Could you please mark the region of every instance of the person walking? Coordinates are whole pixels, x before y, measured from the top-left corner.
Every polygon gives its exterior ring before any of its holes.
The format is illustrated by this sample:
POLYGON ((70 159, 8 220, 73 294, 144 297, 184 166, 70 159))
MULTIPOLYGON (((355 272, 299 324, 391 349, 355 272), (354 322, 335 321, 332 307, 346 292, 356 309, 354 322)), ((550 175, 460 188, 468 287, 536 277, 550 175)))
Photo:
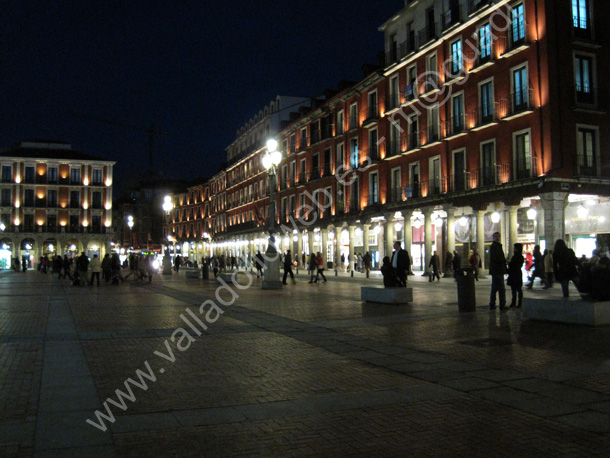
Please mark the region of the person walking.
POLYGON ((102 261, 101 262, 102 274, 103 278, 106 283, 110 282, 112 275, 112 267, 111 258, 109 253, 106 253, 102 261))
POLYGON ((456 282, 457 280, 457 270, 461 268, 461 257, 457 250, 454 250, 452 261, 452 267, 454 274, 454 278, 456 282))
POLYGON ((479 279, 479 270, 482 265, 481 259, 477 249, 473 249, 471 254, 469 258, 469 264, 472 269, 473 269, 474 275, 475 280, 478 281, 479 279))
POLYGON ((287 286, 287 277, 289 274, 294 285, 296 283, 292 269, 292 261, 291 250, 287 250, 286 254, 284 258, 284 267, 283 284, 287 286))
POLYGON ((257 278, 261 278, 259 277, 263 275, 264 262, 264 258, 262 254, 259 250, 255 256, 255 265, 257 273, 257 278))
POLYGON ((523 245, 520 243, 514 243, 514 253, 508 265, 508 275, 507 284, 511 287, 512 297, 510 308, 522 308, 523 290, 522 292, 523 281, 522 268, 524 264, 523 249, 523 245))
POLYGON ((324 282, 324 283, 328 281, 327 280, 324 274, 324 263, 323 258, 320 252, 318 252, 316 262, 317 260, 317 265, 316 282, 318 276, 321 276, 324 282))
POLYGON ((506 297, 504 280, 504 276, 507 272, 507 265, 501 242, 500 244, 501 235, 498 231, 493 234, 493 241, 490 247, 490 260, 489 273, 491 277, 491 290, 489 306, 490 311, 496 309, 496 294, 498 292, 500 308, 502 310, 506 309, 506 297))
POLYGON ((533 253, 533 271, 529 279, 529 283, 527 286, 528 289, 532 289, 534 282, 536 278, 540 278, 543 285, 547 282, 545 281, 544 266, 544 261, 543 256, 540 250, 540 245, 535 245, 533 253))
POLYGON ((444 277, 447 278, 447 277, 452 278, 454 277, 453 266, 453 255, 450 250, 445 253, 444 262, 444 277))
POLYGON ((430 261, 428 267, 429 267, 433 268, 429 276, 429 282, 432 282, 436 277, 440 283, 440 273, 439 275, 440 263, 439 256, 437 255, 437 251, 434 251, 432 257, 431 255, 430 261))
POLYGON ((94 277, 97 281, 97 285, 99 288, 100 284, 100 273, 102 269, 100 260, 97 254, 94 254, 90 264, 91 270, 91 276, 89 281, 89 285, 93 286, 94 277))
POLYGON ((316 274, 317 268, 317 257, 315 254, 311 253, 309 257, 308 271, 310 274, 310 279, 309 283, 312 283, 317 282, 318 278, 316 274))
POLYGON ((577 260, 574 251, 568 248, 564 240, 563 239, 559 239, 555 242, 553 254, 553 269, 556 280, 561 284, 564 299, 569 297, 569 282, 572 281, 574 282, 578 275, 577 266, 577 260))
POLYGON ((407 283, 407 276, 411 262, 408 252, 401 247, 401 243, 397 241, 393 244, 394 250, 392 256, 391 263, 399 282, 399 286, 406 287, 407 283))
POLYGON ((543 287, 543 289, 547 289, 552 287, 553 283, 553 272, 554 274, 553 267, 553 249, 546 249, 543 256, 544 260, 544 270, 546 278, 546 283, 543 287))
POLYGON ((89 265, 89 260, 84 251, 78 258, 76 263, 78 271, 79 277, 83 286, 87 285, 87 276, 89 265))
POLYGON ((362 260, 366 277, 367 278, 369 278, 371 267, 371 263, 372 259, 371 256, 368 251, 364 254, 364 255, 362 260))

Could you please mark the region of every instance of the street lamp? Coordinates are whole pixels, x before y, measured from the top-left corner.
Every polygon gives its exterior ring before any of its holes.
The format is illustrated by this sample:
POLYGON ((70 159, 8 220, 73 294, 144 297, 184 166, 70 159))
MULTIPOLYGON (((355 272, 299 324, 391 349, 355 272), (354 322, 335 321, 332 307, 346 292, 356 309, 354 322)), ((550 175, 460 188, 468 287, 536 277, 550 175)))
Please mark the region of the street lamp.
POLYGON ((133 232, 132 232, 134 224, 134 220, 133 216, 129 215, 127 218, 127 224, 130 230, 130 241, 129 246, 132 247, 133 241, 133 232))
POLYGON ((276 185, 276 169, 282 158, 281 152, 277 150, 278 144, 275 139, 269 139, 266 144, 266 150, 262 158, 262 164, 268 174, 269 180, 269 218, 268 223, 269 239, 265 256, 265 262, 266 266, 263 277, 262 289, 282 289, 282 283, 280 279, 280 261, 275 242, 275 210, 274 193, 276 185))
MULTIPOLYGON (((171 240, 171 236, 169 235, 167 236, 168 242, 168 247, 165 251, 162 263, 163 268, 162 275, 172 275, 172 265, 171 258, 169 252, 169 243, 171 240)), ((170 213, 174 207, 171 197, 168 195, 164 197, 164 201, 162 207, 167 217, 167 221, 168 229, 170 224, 169 217, 170 213)), ((175 241, 174 243, 174 252, 175 250, 175 241)))

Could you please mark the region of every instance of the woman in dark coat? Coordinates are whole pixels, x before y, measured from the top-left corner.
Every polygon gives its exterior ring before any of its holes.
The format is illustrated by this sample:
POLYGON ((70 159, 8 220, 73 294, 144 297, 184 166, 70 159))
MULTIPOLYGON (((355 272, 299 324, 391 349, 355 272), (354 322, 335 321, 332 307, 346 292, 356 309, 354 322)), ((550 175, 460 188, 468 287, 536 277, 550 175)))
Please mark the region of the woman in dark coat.
POLYGON ((554 245, 553 260, 553 269, 556 280, 560 283, 562 287, 563 297, 569 297, 569 282, 570 280, 574 281, 577 277, 578 273, 577 268, 577 260, 574 251, 568 248, 563 239, 558 239, 554 245))
POLYGON ((523 284, 522 269, 524 263, 523 250, 523 245, 520 243, 514 243, 514 253, 508 265, 508 277, 507 284, 511 287, 512 297, 510 308, 521 308, 523 295, 522 288, 523 284))
POLYGON ((545 279, 544 266, 544 258, 541 252, 539 245, 535 245, 533 253, 533 271, 529 279, 531 281, 527 286, 528 289, 532 289, 536 277, 540 278, 543 285, 546 285, 545 279))

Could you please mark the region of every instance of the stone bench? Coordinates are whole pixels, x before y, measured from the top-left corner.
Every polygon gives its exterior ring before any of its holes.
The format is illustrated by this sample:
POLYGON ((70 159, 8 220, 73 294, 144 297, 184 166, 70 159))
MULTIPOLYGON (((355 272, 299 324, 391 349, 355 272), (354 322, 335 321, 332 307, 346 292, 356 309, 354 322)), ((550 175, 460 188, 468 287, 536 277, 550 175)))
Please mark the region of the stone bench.
POLYGON ((534 298, 523 298, 523 305, 522 316, 527 319, 593 326, 610 325, 610 301, 591 302, 585 301, 577 297, 573 298, 540 299, 534 298))
POLYGON ((184 272, 185 272, 186 278, 200 278, 201 271, 199 270, 201 269, 191 268, 183 268, 184 272))
POLYGON ((246 276, 246 272, 242 271, 236 271, 232 273, 220 273, 216 276, 216 280, 220 283, 220 280, 227 284, 234 284, 233 277, 237 283, 241 285, 247 285, 249 282, 246 276))
POLYGON ((361 301, 388 304, 406 304, 413 301, 413 292, 412 288, 392 287, 388 288, 380 286, 369 286, 365 287, 361 287, 361 301))

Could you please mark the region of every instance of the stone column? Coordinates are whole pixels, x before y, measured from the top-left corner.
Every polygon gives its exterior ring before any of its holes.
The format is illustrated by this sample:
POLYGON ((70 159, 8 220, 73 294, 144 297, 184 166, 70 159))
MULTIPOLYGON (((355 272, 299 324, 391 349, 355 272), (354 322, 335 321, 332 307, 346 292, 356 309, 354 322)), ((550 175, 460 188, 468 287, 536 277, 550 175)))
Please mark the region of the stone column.
POLYGON ((541 205, 544 211, 543 221, 546 247, 553 247, 556 240, 561 239, 565 239, 565 210, 567 203, 568 192, 551 192, 540 194, 541 205))
POLYGON ((369 224, 366 223, 362 225, 363 235, 363 246, 365 253, 370 251, 369 250, 369 224))
MULTIPOLYGON (((476 214, 476 245, 483 264, 480 274, 481 274, 483 269, 487 267, 485 264, 485 258, 484 253, 485 245, 484 224, 484 220, 485 210, 478 210, 476 214)), ((481 278, 481 275, 478 276, 481 278)))
POLYGON ((508 211, 509 215, 508 222, 508 247, 505 247, 505 251, 510 255, 513 250, 513 246, 518 240, 518 228, 517 211, 519 207, 518 205, 512 205, 508 207, 508 211))
POLYGON ((382 260, 384 256, 389 256, 390 258, 393 251, 394 235, 394 229, 393 214, 384 215, 385 219, 384 234, 384 252, 381 257, 382 260))
POLYGON ((355 263, 354 262, 354 236, 355 226, 351 225, 349 227, 348 225, 349 241, 349 265, 348 270, 352 272, 353 272, 355 263))
POLYGON ((432 240, 433 236, 432 231, 432 216, 433 210, 430 208, 423 209, 424 221, 424 271, 425 275, 428 275, 430 270, 428 266, 430 259, 432 255, 432 240))
MULTIPOLYGON (((451 207, 446 209, 447 215, 447 244, 446 251, 450 251, 452 254, 455 249, 455 226, 454 228, 455 222, 455 208, 451 207)), ((441 259, 444 259, 444 253, 440 254, 441 259)))
POLYGON ((308 232, 308 242, 310 256, 314 251, 314 236, 315 234, 313 230, 312 230, 308 232))
POLYGON ((326 270, 327 264, 327 249, 328 233, 328 229, 326 228, 321 228, 320 232, 321 236, 322 251, 323 265, 326 270))
MULTIPOLYGON (((402 210, 401 212, 403 216, 404 220, 403 225, 403 229, 404 249, 408 252, 411 259, 413 259, 412 252, 412 231, 411 218, 413 211, 411 210, 402 210)), ((412 270, 412 267, 409 269, 412 270)))

